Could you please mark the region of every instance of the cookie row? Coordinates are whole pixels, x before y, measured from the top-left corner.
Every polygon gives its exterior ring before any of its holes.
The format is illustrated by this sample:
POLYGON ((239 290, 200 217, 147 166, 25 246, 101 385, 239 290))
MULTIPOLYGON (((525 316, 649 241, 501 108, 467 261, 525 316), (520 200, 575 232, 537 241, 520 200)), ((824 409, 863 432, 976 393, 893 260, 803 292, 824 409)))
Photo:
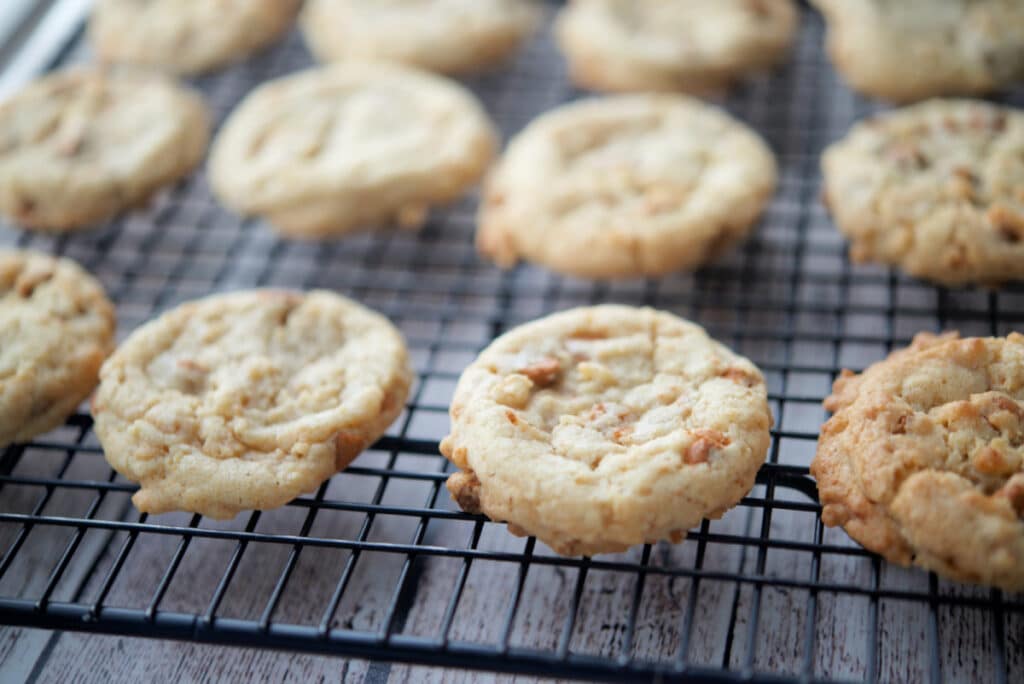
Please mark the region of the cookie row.
MULTIPOLYGON (((778 172, 773 154, 757 134, 719 109, 679 94, 609 96, 577 101, 543 114, 513 138, 486 181, 479 209, 477 243, 480 252, 505 268, 525 259, 567 274, 596 278, 655 276, 702 265, 747 236, 774 192, 778 172)), ((213 145, 209 163, 211 185, 222 201, 242 213, 262 215, 289 237, 332 237, 375 224, 419 228, 430 206, 455 200, 480 178, 494 158, 498 138, 482 106, 467 90, 443 77, 384 63, 352 63, 312 69, 266 83, 248 95, 227 120, 213 145)), ((994 285, 1024 277, 1024 112, 980 101, 934 100, 881 115, 860 124, 823 154, 824 198, 840 230, 851 240, 851 258, 900 266, 912 275, 949 285, 978 282, 994 285)), ((22 225, 72 230, 144 201, 159 187, 185 175, 202 158, 208 137, 208 117, 198 96, 153 73, 79 69, 47 76, 0 107, 0 207, 22 225)))
MULTIPOLYGON (((111 356, 115 314, 98 283, 71 261, 32 253, 0 251, 0 368, 0 445, 27 440, 60 424, 100 382, 91 406, 96 434, 113 469, 142 486, 131 499, 142 512, 187 511, 224 519, 246 510, 275 508, 314 490, 377 439, 404 408, 413 376, 402 336, 386 318, 334 293, 260 290, 213 296, 181 305, 136 329, 111 356)), ((439 449, 459 470, 448 477, 448 489, 462 510, 507 523, 512 534, 534 535, 562 555, 592 555, 666 539, 678 542, 704 519, 720 517, 751 491, 770 444, 771 413, 763 374, 752 363, 709 337, 701 327, 664 312, 613 304, 568 310, 520 326, 495 339, 461 375, 450 406, 451 432, 439 449)), ((1024 581, 1024 336, 961 339, 927 334, 858 375, 844 371, 824 405, 835 414, 823 427, 811 471, 817 481, 825 525, 842 525, 856 541, 896 563, 919 565, 954 579, 1022 591, 1024 581)))
MULTIPOLYGON (((570 75, 579 86, 606 91, 681 91, 699 94, 720 92, 739 79, 779 63, 791 47, 798 25, 798 13, 792 0, 719 0, 676 2, 661 0, 573 0, 558 16, 556 35, 569 63, 570 75)), ((834 65, 854 90, 867 95, 901 103, 945 95, 978 95, 1002 89, 1024 80, 1024 5, 1017 0, 810 0, 828 22, 827 47, 834 65)))
MULTIPOLYGON (((748 74, 768 68, 784 59, 796 34, 800 17, 793 0, 572 0, 556 18, 556 35, 574 81, 582 87, 606 91, 678 91, 700 94, 721 91, 748 74)), ((811 0, 829 23, 827 46, 834 63, 854 89, 869 95, 904 102, 942 95, 984 94, 1024 79, 1024 6, 1015 0, 811 0)), ((489 68, 510 56, 539 23, 541 11, 535 0, 307 0, 299 21, 309 47, 321 61, 366 60, 395 61, 447 74, 462 74, 489 68)), ((299 10, 300 0, 235 0, 215 4, 174 0, 99 0, 90 23, 91 42, 101 61, 149 66, 181 74, 203 73, 238 60, 279 39, 299 10)))
POLYGON ((291 26, 296 17, 311 51, 323 62, 348 60, 397 62, 441 73, 462 74, 489 68, 509 57, 539 24, 541 13, 537 0, 300 0, 230 0, 213 3, 203 0, 97 0, 89 25, 90 42, 101 63, 142 66, 180 75, 194 75, 220 69, 276 42, 291 26))
POLYGON ((113 468, 142 486, 132 499, 141 511, 154 513, 189 509, 216 518, 229 518, 244 510, 276 508, 320 485, 376 440, 403 410, 413 376, 402 335, 386 318, 334 293, 260 290, 213 296, 182 305, 139 327, 114 351, 115 311, 99 283, 73 261, 28 251, 0 250, 0 447, 29 440, 60 425, 96 389, 91 405, 95 431, 113 468))
MULTIPOLYGON (((576 102, 542 116, 515 138, 487 183, 480 215, 479 249, 504 267, 522 257, 568 273, 596 277, 655 275, 699 265, 745 237, 775 189, 777 168, 772 153, 757 135, 720 110, 680 95, 638 95, 576 102)), ((479 102, 463 87, 440 76, 395 65, 353 62, 301 72, 257 86, 227 119, 211 148, 208 177, 217 197, 242 214, 263 216, 290 237, 323 238, 378 224, 419 228, 430 206, 455 200, 478 181, 494 158, 498 143, 494 127, 479 102)), ((156 189, 185 175, 201 159, 208 136, 208 119, 199 98, 161 76, 141 72, 77 69, 47 76, 0 107, 0 134, 7 133, 6 154, 0 155, 0 207, 22 225, 64 230, 90 224, 125 207, 144 202, 156 189)))
MULTIPOLYGON (((775 189, 777 169, 769 149, 753 132, 721 112, 676 94, 610 97, 580 102, 544 114, 514 138, 484 187, 477 242, 481 252, 506 268, 522 258, 571 275, 598 278, 655 276, 703 265, 747 235, 775 189)), ((313 69, 264 84, 243 100, 216 139, 210 159, 210 182, 220 199, 243 214, 263 215, 288 236, 327 237, 374 225, 420 226, 430 206, 453 201, 478 181, 493 159, 498 142, 494 127, 474 97, 454 82, 415 69, 349 61, 342 65, 313 69)), ((1020 237, 1024 230, 1020 113, 979 103, 936 101, 862 125, 824 154, 825 197, 840 229, 852 240, 852 258, 898 265, 913 275, 951 285, 979 282, 992 285, 1023 276, 1020 237)), ((145 203, 156 190, 186 175, 202 158, 209 136, 209 119, 199 98, 163 77, 131 71, 77 70, 48 76, 0 107, 0 209, 25 226, 64 231, 95 223, 125 208, 145 203)), ((612 12, 613 4, 583 2, 567 8, 559 26, 574 25, 570 17, 601 9, 643 30, 654 25, 683 30, 669 18, 695 11, 720 12, 722 24, 748 26, 733 14, 770 22, 786 3, 722 3, 712 10, 669 2, 612 12)), ((372 26, 383 26, 424 12, 449 30, 456 16, 479 11, 438 1, 404 16, 402 3, 355 11, 372 26)), ((168 12, 193 28, 190 11, 180 4, 148 3, 138 16, 114 2, 97 6, 94 27, 118 20, 146 27, 168 12)), ((252 2, 236 6, 275 27, 294 12, 280 6, 273 22, 252 2)), ((506 1, 491 17, 524 26, 530 22, 506 1)), ((307 13, 326 12, 327 3, 307 5, 307 13)), ((186 29, 168 32, 189 44, 186 29)), ((239 45, 225 37, 218 44, 239 45)))

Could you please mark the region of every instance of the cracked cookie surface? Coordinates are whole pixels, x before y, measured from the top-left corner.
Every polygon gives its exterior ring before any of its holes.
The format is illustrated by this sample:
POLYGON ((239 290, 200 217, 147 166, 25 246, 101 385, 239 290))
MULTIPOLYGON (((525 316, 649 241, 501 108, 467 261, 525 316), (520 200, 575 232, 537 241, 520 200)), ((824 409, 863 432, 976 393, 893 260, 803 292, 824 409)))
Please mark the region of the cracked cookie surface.
POLYGON ((762 374, 754 365, 707 336, 702 328, 667 313, 619 305, 603 305, 565 311, 518 327, 495 340, 461 375, 451 406, 452 433, 441 443, 441 452, 461 470, 448 479, 448 489, 463 510, 506 522, 513 534, 532 534, 562 555, 586 555, 623 550, 633 545, 665 539, 679 541, 706 517, 719 517, 749 492, 768 449, 771 418, 762 374))
POLYGON ((121 211, 144 203, 160 188, 186 176, 203 156, 209 136, 208 114, 200 96, 159 75, 124 69, 75 68, 45 76, 0 105, 0 211, 21 226, 54 231, 70 231, 108 219, 121 211))
POLYGON ((828 24, 827 47, 833 62, 853 89, 868 95, 898 102, 908 102, 936 96, 983 94, 1024 79, 1024 4, 1017 0, 810 0, 824 15, 828 24))
POLYGON ((830 146, 823 155, 824 199, 839 229, 851 242, 850 257, 857 262, 872 261, 899 266, 911 275, 951 286, 975 282, 991 285, 1024 277, 1024 112, 983 102, 966 100, 935 100, 882 114, 856 125, 844 139, 830 146))
POLYGON ((241 213, 262 215, 286 235, 310 238, 327 237, 390 223, 409 228, 420 227, 430 206, 454 201, 479 179, 495 154, 496 135, 488 117, 471 93, 455 82, 433 74, 395 65, 348 63, 311 69, 265 83, 248 95, 227 120, 213 144, 209 165, 211 184, 220 199, 241 213))
POLYGON ((559 14, 556 31, 560 46, 568 61, 571 78, 580 86, 603 91, 678 91, 702 94, 721 91, 746 74, 765 69, 782 59, 790 47, 797 28, 799 15, 791 0, 688 0, 684 2, 667 2, 663 0, 574 0, 559 14))
POLYGON ((92 391, 96 385, 100 366, 113 347, 115 324, 114 308, 97 281, 71 260, 28 251, 0 250, 0 447, 15 442, 23 442, 60 425, 92 391))
POLYGON ((124 63, 156 68, 180 74, 195 74, 213 70, 243 58, 273 43, 290 27, 302 0, 99 0, 93 10, 89 24, 90 40, 99 60, 103 62, 124 63))
POLYGON ((834 416, 823 426, 811 472, 817 480, 824 524, 843 527, 857 542, 895 563, 919 565, 953 580, 992 585, 1011 591, 1024 590, 1024 384, 1024 336, 1014 333, 1005 338, 960 338, 955 332, 937 336, 922 332, 909 348, 895 352, 857 376, 845 370, 824 405, 834 416))
POLYGON ((403 337, 386 318, 341 296, 326 291, 298 292, 258 290, 208 297, 179 306, 134 331, 102 367, 100 385, 93 402, 95 429, 109 463, 121 474, 142 486, 132 499, 139 511, 154 513, 181 510, 227 519, 243 510, 276 508, 315 488, 344 467, 383 433, 403 408, 412 378, 403 337))
POLYGON ((511 267, 521 258, 570 275, 598 278, 652 276, 695 267, 708 261, 747 236, 775 189, 777 172, 774 156, 757 134, 719 109, 681 95, 620 95, 578 101, 542 115, 514 138, 486 182, 479 214, 477 248, 502 267, 511 267))
POLYGON ((307 42, 311 50, 321 61, 374 60, 393 61, 447 74, 464 74, 487 69, 511 56, 536 27, 543 13, 535 0, 307 0, 300 21, 307 42))

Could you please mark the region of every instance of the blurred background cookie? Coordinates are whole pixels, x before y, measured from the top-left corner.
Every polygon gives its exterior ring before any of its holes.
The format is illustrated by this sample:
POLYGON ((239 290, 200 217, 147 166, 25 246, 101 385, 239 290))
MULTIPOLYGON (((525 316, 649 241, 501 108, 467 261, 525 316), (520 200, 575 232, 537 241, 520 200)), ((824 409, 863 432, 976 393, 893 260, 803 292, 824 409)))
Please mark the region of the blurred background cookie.
POLYGON ((498 142, 493 126, 475 96, 458 84, 438 75, 391 64, 347 63, 312 69, 264 83, 248 95, 227 120, 213 144, 209 165, 212 188, 224 203, 242 213, 262 215, 286 235, 311 238, 334 236, 360 229, 392 224, 417 229, 424 222, 429 207, 455 200, 480 178, 493 156, 498 142))
POLYGON ((487 181, 479 210, 477 248, 501 266, 510 268, 521 258, 569 275, 597 278, 653 276, 696 267, 716 257, 748 234, 776 187, 776 163, 772 152, 754 131, 717 108, 683 95, 611 95, 574 102, 543 114, 515 137, 487 181))
POLYGON ((791 0, 573 0, 557 17, 558 42, 569 63, 570 77, 580 87, 604 91, 679 91, 701 94, 720 91, 747 74, 765 69, 780 61, 786 54, 793 40, 798 24, 798 14, 791 0))
POLYGON ((125 210, 146 203, 157 190, 187 175, 204 156, 209 136, 208 112, 199 95, 158 74, 124 69, 78 68, 46 75, 0 105, 0 212, 24 227, 56 231, 68 231, 96 224, 125 210))
POLYGON ((99 60, 106 62, 137 64, 182 74, 193 74, 213 70, 239 60, 273 43, 290 27, 302 0, 128 0, 127 0, 97 0, 89 25, 91 43, 99 60))
POLYGON ((856 125, 845 138, 833 144, 823 153, 824 199, 838 228, 850 241, 850 259, 859 262, 877 262, 897 266, 914 276, 947 285, 978 283, 993 285, 1024 278, 1024 112, 981 101, 961 100, 933 100, 876 116, 856 125))
POLYGON ((73 261, 35 252, 0 249, 0 446, 24 441, 59 426, 95 388, 101 364, 113 348, 115 327, 115 312, 101 285, 73 261))
POLYGON ((810 0, 824 15, 828 24, 827 48, 836 67, 852 88, 864 94, 899 102, 908 102, 938 95, 979 94, 999 89, 1024 79, 1024 1, 1011 0, 810 0))
POLYGON ((461 74, 484 70, 508 58, 535 29, 541 18, 541 7, 533 0, 308 0, 299 20, 307 42, 318 59, 325 62, 352 60, 379 60, 396 61, 447 74, 461 74))

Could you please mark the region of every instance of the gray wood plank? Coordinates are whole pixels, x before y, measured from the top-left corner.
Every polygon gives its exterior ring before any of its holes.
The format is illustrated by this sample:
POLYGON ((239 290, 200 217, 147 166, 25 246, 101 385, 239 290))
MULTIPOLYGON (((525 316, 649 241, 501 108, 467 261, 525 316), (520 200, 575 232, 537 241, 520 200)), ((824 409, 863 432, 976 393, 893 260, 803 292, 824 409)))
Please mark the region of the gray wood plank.
POLYGON ((22 682, 27 681, 52 636, 52 632, 43 630, 7 627, 0 627, 0 682, 22 682))
POLYGON ((241 681, 264 682, 363 682, 369 667, 369 662, 258 649, 245 649, 113 636, 64 633, 58 639, 36 682, 40 684, 101 684, 124 681, 165 682, 220 682, 241 681))

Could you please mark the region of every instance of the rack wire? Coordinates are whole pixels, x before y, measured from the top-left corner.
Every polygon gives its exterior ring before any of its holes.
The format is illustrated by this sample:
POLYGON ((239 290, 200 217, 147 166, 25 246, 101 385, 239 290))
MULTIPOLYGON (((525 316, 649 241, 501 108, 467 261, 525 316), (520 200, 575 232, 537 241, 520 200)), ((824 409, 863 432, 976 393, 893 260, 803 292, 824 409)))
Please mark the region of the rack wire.
MULTIPOLYGON (((915 680, 965 677, 1009 682, 1024 679, 1024 599, 888 565, 820 522, 816 491, 807 468, 824 414, 820 403, 840 367, 862 368, 919 331, 957 328, 967 334, 1006 334, 1024 319, 1024 291, 939 290, 880 267, 852 266, 819 201, 818 157, 822 147, 875 107, 844 89, 823 55, 821 19, 805 10, 801 36, 787 67, 741 86, 722 104, 765 136, 781 160, 780 189, 757 232, 743 248, 695 274, 603 284, 562 277, 525 266, 504 274, 476 257, 472 243, 475 197, 437 213, 420 233, 377 232, 322 245, 286 241, 258 221, 241 219, 217 206, 202 170, 150 206, 94 231, 57 238, 0 228, 0 242, 71 256, 99 277, 118 306, 121 336, 163 309, 211 292, 257 286, 329 288, 356 298, 388 315, 407 335, 419 378, 404 412, 384 438, 318 491, 279 510, 246 514, 227 524, 186 514, 140 515, 127 500, 135 488, 106 466, 85 406, 62 427, 28 444, 9 446, 0 457, 0 616, 2 624, 303 651, 397 663, 416 663, 538 675, 613 680, 658 676, 666 680, 915 680), (447 405, 459 372, 487 342, 514 324, 569 306, 608 301, 652 305, 684 315, 756 362, 765 371, 776 422, 769 456, 754 491, 720 521, 706 521, 680 545, 659 544, 594 558, 561 558, 533 539, 514 539, 501 525, 457 511, 442 486, 450 467, 436 449, 447 428, 447 405)), ((469 81, 507 136, 558 103, 575 98, 547 29, 507 69, 469 81)), ((311 63, 299 37, 292 34, 282 45, 248 62, 197 82, 220 120, 254 84, 311 63)), ((79 34, 61 55, 59 64, 80 60, 87 50, 79 34)))

